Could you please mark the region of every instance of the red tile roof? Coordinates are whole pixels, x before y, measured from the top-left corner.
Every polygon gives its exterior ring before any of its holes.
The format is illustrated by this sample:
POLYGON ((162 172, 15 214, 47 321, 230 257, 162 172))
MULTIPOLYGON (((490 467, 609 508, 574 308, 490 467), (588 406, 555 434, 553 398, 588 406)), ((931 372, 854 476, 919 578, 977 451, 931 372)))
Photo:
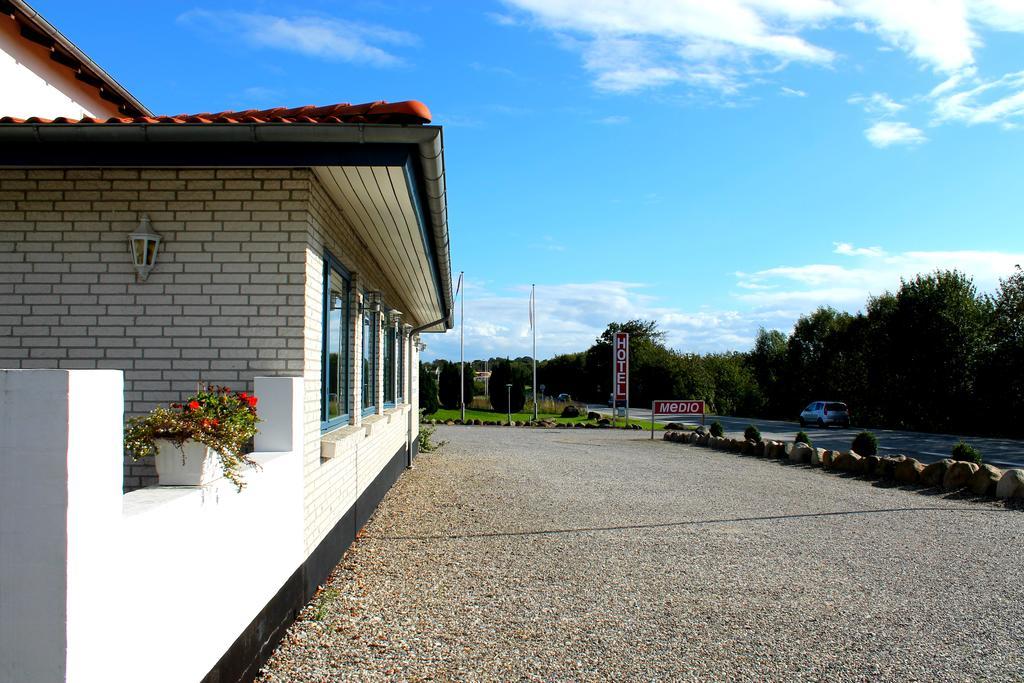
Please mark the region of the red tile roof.
POLYGON ((261 110, 225 111, 216 113, 184 114, 173 116, 152 116, 118 117, 103 119, 88 117, 80 119, 70 119, 63 117, 48 119, 34 117, 23 119, 8 116, 0 117, 0 123, 11 124, 57 123, 64 124, 176 124, 237 123, 241 124, 260 123, 360 123, 383 124, 425 124, 431 122, 431 113, 424 103, 416 101, 406 101, 390 103, 380 101, 364 104, 338 104, 319 107, 309 105, 290 109, 282 107, 261 110))

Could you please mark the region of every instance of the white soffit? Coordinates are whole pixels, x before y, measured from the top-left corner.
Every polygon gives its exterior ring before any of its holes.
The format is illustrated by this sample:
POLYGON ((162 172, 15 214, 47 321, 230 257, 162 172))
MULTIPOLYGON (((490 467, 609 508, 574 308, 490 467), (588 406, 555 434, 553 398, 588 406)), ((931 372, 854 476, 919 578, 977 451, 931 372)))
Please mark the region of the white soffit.
MULTIPOLYGON (((444 313, 439 309, 429 257, 426 250, 403 166, 333 166, 314 169, 321 182, 380 268, 387 282, 379 283, 385 294, 385 304, 399 309, 412 318, 411 322, 422 324, 443 317, 444 313), (388 300, 388 296, 397 297, 398 301, 388 300)), ((346 254, 335 254, 344 263, 346 254)))

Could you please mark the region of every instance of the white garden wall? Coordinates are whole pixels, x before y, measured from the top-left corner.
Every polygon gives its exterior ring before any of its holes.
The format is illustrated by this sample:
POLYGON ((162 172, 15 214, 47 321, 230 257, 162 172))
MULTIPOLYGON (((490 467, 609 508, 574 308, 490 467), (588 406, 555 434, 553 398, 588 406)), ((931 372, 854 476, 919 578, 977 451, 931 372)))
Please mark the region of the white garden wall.
POLYGON ((303 451, 302 378, 255 378, 255 392, 261 401, 261 430, 253 457, 263 468, 246 474, 247 488, 240 493, 226 481, 203 489, 154 487, 122 495, 123 378, 114 370, 0 370, 0 682, 107 681, 188 682, 202 679, 304 561, 302 455, 303 451), (149 583, 145 600, 124 589, 126 575, 149 583))

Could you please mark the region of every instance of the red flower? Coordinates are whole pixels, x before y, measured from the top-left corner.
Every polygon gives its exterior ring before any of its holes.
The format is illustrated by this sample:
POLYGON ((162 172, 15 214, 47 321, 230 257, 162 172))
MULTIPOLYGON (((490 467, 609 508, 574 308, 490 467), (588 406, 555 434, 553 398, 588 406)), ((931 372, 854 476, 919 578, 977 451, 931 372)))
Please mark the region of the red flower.
POLYGON ((193 400, 189 402, 188 407, 190 410, 194 411, 199 409, 200 405, 198 401, 193 400))
POLYGON ((255 407, 259 399, 255 396, 248 396, 243 394, 244 399, 250 408, 255 408, 255 407))

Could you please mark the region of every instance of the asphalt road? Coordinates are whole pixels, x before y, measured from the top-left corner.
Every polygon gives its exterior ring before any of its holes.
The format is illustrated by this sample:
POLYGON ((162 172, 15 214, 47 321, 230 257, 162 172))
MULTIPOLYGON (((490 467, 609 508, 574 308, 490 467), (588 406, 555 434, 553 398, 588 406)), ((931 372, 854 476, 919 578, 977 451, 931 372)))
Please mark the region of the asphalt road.
MULTIPOLYGON (((976 437, 891 430, 872 430, 879 442, 879 454, 903 454, 923 462, 933 462, 949 456, 953 446, 962 438, 980 450, 986 462, 1003 467, 1024 468, 1024 441, 1009 439, 976 437)), ((708 415, 705 422, 709 425, 716 419, 723 425, 727 436, 740 437, 748 425, 755 424, 761 432, 763 438, 785 441, 792 440, 800 429, 797 422, 708 415)), ((849 449, 854 438, 861 429, 854 427, 843 429, 835 427, 824 429, 809 425, 804 430, 810 437, 816 447, 840 450, 849 449)), ((650 420, 650 410, 630 408, 630 419, 650 420)), ((658 416, 657 421, 661 423, 678 422, 694 424, 693 418, 684 419, 658 416)), ((603 405, 590 405, 587 409, 610 415, 611 409, 603 405)))

